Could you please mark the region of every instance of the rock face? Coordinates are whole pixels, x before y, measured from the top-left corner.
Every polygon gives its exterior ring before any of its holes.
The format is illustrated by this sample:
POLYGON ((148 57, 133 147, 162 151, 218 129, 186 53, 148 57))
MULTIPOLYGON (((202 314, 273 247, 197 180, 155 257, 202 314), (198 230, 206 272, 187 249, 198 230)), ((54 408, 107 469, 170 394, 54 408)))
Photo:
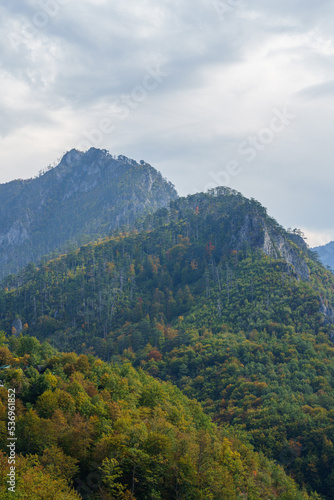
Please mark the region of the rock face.
MULTIPOLYGON (((291 234, 292 238, 288 237, 282 232, 274 230, 264 223, 264 243, 262 248, 266 255, 276 258, 282 257, 287 263, 291 265, 299 278, 305 281, 310 281, 310 271, 305 261, 301 257, 297 249, 291 245, 291 240, 295 245, 297 244, 295 236, 291 234)), ((299 237, 301 241, 300 241, 298 246, 301 246, 306 245, 303 239, 299 237)))
POLYGON ((264 213, 255 213, 251 210, 244 216, 244 220, 238 232, 236 237, 232 240, 236 247, 240 247, 243 243, 248 243, 253 247, 261 249, 266 255, 275 259, 280 258, 284 259, 293 269, 297 276, 304 281, 309 281, 310 277, 310 272, 306 263, 303 259, 299 250, 307 251, 307 246, 303 238, 296 234, 287 233, 284 229, 280 227, 264 213))
POLYGON ((23 332, 23 327, 22 322, 20 318, 18 318, 14 320, 12 324, 12 332, 16 334, 14 335, 18 335, 23 332))
POLYGON ((104 237, 114 230, 125 225, 130 227, 138 217, 146 213, 168 205, 169 201, 178 197, 175 188, 155 169, 144 162, 138 163, 124 156, 114 157, 104 150, 92 148, 85 153, 73 149, 64 155, 59 165, 35 179, 14 181, 0 186, 0 277, 16 272, 31 261, 36 262, 44 255, 68 250, 100 237, 104 237))
POLYGON ((321 297, 321 308, 320 310, 323 315, 325 324, 329 324, 334 325, 334 311, 332 307, 324 302, 324 301, 321 297))
POLYGON ((304 281, 310 281, 310 271, 305 260, 308 250, 306 243, 298 233, 289 233, 272 218, 268 216, 266 209, 254 199, 247 199, 235 190, 225 187, 216 187, 205 194, 201 193, 178 199, 170 204, 177 212, 179 217, 188 217, 197 210, 206 217, 207 239, 220 247, 222 252, 230 251, 247 248, 260 250, 273 259, 282 258, 291 267, 291 271, 300 279, 304 281))

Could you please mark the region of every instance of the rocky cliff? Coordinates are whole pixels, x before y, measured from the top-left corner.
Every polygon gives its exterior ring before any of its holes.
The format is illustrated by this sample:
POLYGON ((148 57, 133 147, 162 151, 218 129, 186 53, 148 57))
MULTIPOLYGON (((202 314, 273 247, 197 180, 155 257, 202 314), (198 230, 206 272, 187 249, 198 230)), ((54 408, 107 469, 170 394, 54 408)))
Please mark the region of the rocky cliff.
POLYGON ((138 217, 146 213, 168 205, 169 201, 177 197, 174 186, 150 165, 142 161, 139 163, 124 156, 114 157, 106 151, 92 148, 85 153, 73 149, 65 154, 58 166, 47 171, 38 178, 26 180, 17 180, 0 186, 0 277, 16 272, 31 261, 37 261, 44 255, 54 252, 61 252, 98 238, 106 236, 116 229, 123 226, 131 227, 138 217))

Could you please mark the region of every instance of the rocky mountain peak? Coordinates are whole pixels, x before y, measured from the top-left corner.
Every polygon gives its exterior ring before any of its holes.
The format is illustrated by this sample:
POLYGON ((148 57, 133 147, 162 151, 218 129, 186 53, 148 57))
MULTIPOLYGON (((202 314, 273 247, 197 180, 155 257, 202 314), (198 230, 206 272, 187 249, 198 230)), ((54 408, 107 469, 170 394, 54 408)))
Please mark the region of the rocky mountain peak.
POLYGON ((85 152, 74 149, 67 152, 56 167, 49 169, 37 178, 0 185, 2 203, 0 207, 0 277, 17 271, 31 261, 36 261, 51 252, 59 252, 108 235, 114 230, 123 226, 132 227, 136 219, 146 213, 168 205, 169 201, 177 197, 177 193, 173 185, 162 177, 161 173, 144 162, 140 164, 122 155, 117 157, 104 150, 91 148, 85 152))

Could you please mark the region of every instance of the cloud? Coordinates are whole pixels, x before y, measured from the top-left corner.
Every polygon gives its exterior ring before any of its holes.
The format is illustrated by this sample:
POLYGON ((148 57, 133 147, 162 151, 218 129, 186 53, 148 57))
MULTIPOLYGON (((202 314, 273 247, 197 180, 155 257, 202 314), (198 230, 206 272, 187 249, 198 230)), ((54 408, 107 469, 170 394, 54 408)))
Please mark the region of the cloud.
POLYGON ((334 118, 332 97, 334 86, 332 18, 334 13, 334 0, 325 0, 317 4, 312 0, 232 1, 212 0, 129 0, 117 3, 104 0, 30 0, 26 2, 3 2, 0 8, 2 23, 0 30, 1 82, 0 110, 2 118, 0 126, 1 183, 16 177, 30 177, 60 156, 65 151, 84 143, 150 162, 174 182, 182 195, 203 189, 216 178, 221 178, 230 161, 242 162, 242 172, 229 180, 233 187, 266 203, 273 215, 288 226, 308 227, 310 231, 331 234, 330 210, 333 186, 331 125, 334 118), (286 106, 297 118, 258 153, 250 164, 238 152, 239 145, 267 129, 275 109, 286 106), (151 79, 154 71, 163 76, 151 79))
POLYGON ((325 231, 325 232, 310 230, 306 227, 307 228, 303 228, 303 230, 307 243, 310 247, 311 248, 313 248, 324 245, 331 241, 334 241, 334 230, 330 231, 325 231))
POLYGON ((334 97, 334 79, 329 81, 325 82, 311 86, 299 91, 298 95, 302 98, 307 99, 318 99, 325 98, 325 99, 329 98, 334 97))

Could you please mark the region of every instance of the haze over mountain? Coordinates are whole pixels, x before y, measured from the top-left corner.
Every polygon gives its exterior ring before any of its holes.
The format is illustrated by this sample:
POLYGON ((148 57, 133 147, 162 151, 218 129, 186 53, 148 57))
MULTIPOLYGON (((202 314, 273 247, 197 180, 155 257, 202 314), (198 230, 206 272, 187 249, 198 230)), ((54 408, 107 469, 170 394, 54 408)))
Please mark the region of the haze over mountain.
POLYGON ((124 156, 114 157, 105 150, 92 148, 85 153, 73 149, 65 154, 58 166, 47 171, 38 178, 26 180, 17 180, 0 185, 0 277, 17 271, 31 261, 36 262, 43 256, 52 252, 58 252, 78 247, 82 244, 107 235, 121 226, 130 225, 140 216, 146 213, 168 205, 177 195, 173 185, 151 166, 143 161, 139 163, 124 156))
POLYGON ((334 242, 332 241, 325 245, 319 246, 312 249, 318 254, 321 261, 325 266, 329 266, 330 267, 334 270, 334 242))

